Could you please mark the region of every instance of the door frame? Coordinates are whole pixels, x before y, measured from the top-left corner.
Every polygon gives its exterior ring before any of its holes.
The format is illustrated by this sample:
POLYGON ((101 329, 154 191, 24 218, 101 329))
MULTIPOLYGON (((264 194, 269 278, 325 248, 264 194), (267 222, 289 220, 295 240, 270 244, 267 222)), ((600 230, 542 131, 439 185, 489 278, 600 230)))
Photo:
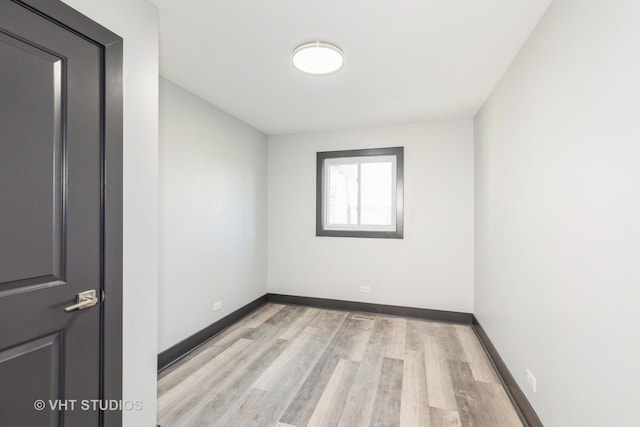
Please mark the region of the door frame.
MULTIPOLYGON (((122 342, 123 324, 122 313, 123 253, 123 88, 122 80, 123 39, 59 0, 10 0, 71 31, 92 42, 101 49, 103 70, 101 93, 101 163, 100 167, 101 183, 101 204, 100 235, 101 252, 100 269, 101 290, 104 296, 101 307, 100 330, 100 400, 122 400, 122 342)), ((102 411, 100 415, 100 426, 122 426, 122 411, 102 411)))

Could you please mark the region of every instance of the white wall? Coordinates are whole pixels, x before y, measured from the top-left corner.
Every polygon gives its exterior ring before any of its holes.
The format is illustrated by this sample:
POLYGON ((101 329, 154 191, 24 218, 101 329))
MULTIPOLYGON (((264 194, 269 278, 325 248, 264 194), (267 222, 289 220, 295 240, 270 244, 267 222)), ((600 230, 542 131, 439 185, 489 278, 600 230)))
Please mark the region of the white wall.
POLYGON ((266 293, 267 205, 267 137, 262 133, 216 108, 165 79, 160 79, 160 276, 159 299, 159 336, 158 351, 164 350, 266 293), (223 309, 213 312, 214 301, 223 301, 223 309))
POLYGON ((640 190, 640 125, 640 50, 640 5, 637 1, 581 0, 555 0, 538 26, 476 118, 476 272, 475 313, 546 426, 640 426, 640 413, 637 408, 640 371, 640 190), (523 375, 528 367, 538 379, 538 393, 528 392, 523 375))
POLYGON ((473 286, 473 125, 471 120, 375 127, 331 132, 270 136, 269 141, 269 201, 268 292, 468 312, 472 310, 473 286), (404 239, 380 239, 315 237, 316 151, 382 147, 386 146, 405 146, 405 226, 404 239), (360 294, 360 285, 370 285, 371 294, 360 294))
POLYGON ((64 0, 67 4, 124 38, 124 228, 123 317, 124 322, 123 345, 123 399, 143 401, 144 410, 140 411, 124 411, 124 427, 155 425, 156 415, 157 335, 158 217, 158 88, 158 12, 156 7, 143 0, 64 0))

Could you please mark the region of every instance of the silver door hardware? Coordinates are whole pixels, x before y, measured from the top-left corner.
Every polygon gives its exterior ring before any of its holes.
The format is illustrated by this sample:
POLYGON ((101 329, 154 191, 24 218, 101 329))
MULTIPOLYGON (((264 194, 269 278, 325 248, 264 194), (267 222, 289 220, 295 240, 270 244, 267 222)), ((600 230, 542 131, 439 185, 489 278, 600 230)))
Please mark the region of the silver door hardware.
POLYGON ((70 312, 76 310, 80 310, 88 308, 93 306, 98 303, 98 299, 95 290, 89 290, 77 294, 77 303, 73 305, 69 306, 64 309, 65 312, 70 312))

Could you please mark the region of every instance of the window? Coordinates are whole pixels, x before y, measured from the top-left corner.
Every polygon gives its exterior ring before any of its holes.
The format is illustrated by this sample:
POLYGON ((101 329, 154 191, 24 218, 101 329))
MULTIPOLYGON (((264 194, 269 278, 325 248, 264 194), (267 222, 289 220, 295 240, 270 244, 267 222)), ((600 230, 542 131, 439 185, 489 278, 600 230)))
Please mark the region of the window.
POLYGON ((383 148, 325 152, 317 152, 316 236, 383 238, 403 238, 403 147, 383 148))

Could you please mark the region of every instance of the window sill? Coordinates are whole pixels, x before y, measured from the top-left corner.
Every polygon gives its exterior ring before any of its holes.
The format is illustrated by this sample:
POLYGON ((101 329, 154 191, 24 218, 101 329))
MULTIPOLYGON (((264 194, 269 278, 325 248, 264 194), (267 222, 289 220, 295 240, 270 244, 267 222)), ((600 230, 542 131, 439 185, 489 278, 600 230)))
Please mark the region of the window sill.
POLYGON ((316 236, 323 237, 338 237, 361 238, 375 238, 398 239, 403 239, 403 230, 389 231, 375 231, 353 230, 327 230, 318 228, 316 231, 316 236))

